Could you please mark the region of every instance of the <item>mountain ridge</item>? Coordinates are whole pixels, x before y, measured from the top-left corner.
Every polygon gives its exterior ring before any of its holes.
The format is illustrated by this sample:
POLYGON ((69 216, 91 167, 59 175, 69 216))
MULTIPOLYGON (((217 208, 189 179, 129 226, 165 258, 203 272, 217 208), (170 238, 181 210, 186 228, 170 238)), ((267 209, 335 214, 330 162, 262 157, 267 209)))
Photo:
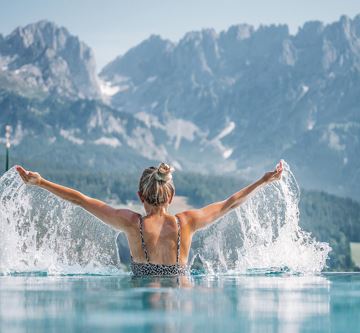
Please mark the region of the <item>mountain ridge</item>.
MULTIPOLYGON (((14 30, 11 34, 0 38, 0 105, 4 111, 0 121, 6 122, 5 113, 10 118, 19 142, 17 146, 20 153, 21 133, 25 127, 36 123, 39 140, 54 141, 52 150, 57 150, 57 139, 68 150, 74 149, 83 156, 85 166, 93 159, 91 150, 95 141, 106 148, 102 156, 107 160, 113 158, 117 162, 104 164, 102 168, 127 167, 138 160, 140 164, 165 159, 183 170, 200 170, 204 172, 237 173, 249 178, 255 177, 274 165, 278 159, 285 158, 293 167, 303 186, 309 189, 318 189, 344 196, 360 198, 360 190, 352 185, 359 181, 360 156, 360 111, 360 14, 352 19, 343 15, 338 21, 329 24, 313 21, 305 23, 296 34, 291 34, 287 25, 269 25, 256 28, 246 24, 234 25, 218 33, 213 29, 205 29, 186 33, 176 44, 154 34, 101 69, 98 79, 91 49, 65 29, 45 20, 14 30), (127 132, 109 133, 105 124, 95 133, 88 126, 91 119, 110 119, 118 117, 128 119, 134 126, 127 132), (19 103, 27 110, 28 124, 19 125, 19 103), (120 157, 113 157, 114 152, 132 155, 130 163, 120 163, 120 157), (79 65, 85 72, 73 70, 74 63, 79 65), (79 101, 89 108, 86 115, 79 101), (33 100, 42 101, 34 107, 33 100), (23 96, 21 103, 16 95, 23 96), (59 122, 52 123, 51 116, 59 122), (49 127, 57 130, 42 130, 49 127), (39 119, 45 123, 40 127, 39 119), (68 105, 72 111, 67 113, 68 105), (59 101, 54 104, 51 99, 59 101)), ((67 167, 59 162, 59 167, 67 167)))
MULTIPOLYGON (((71 35, 66 28, 58 26, 50 21, 43 20, 22 27, 18 27, 9 34, 0 40, 0 75, 15 85, 21 85, 24 83, 36 90, 41 94, 48 94, 63 95, 68 98, 99 98, 100 94, 95 67, 95 59, 92 50, 84 43, 80 41, 78 37, 71 35)), ((2 89, 7 88, 3 84, 2 89)))
MULTIPOLYGON (((316 21, 305 23, 293 36, 286 25, 261 26, 256 29, 249 25, 232 26, 225 31, 218 33, 210 29, 187 33, 165 54, 166 60, 161 62, 168 69, 155 70, 141 79, 130 71, 122 72, 121 60, 128 58, 129 52, 117 60, 118 72, 113 66, 111 75, 119 75, 127 86, 112 96, 110 102, 113 106, 134 114, 140 111, 156 115, 159 119, 166 118, 167 114, 190 121, 207 133, 210 139, 218 137, 229 124, 233 124, 232 130, 221 136, 221 145, 226 147, 227 161, 235 161, 237 170, 249 170, 248 177, 253 177, 266 167, 271 167, 277 158, 284 158, 294 165, 304 186, 311 189, 320 189, 346 196, 360 196, 359 192, 350 185, 355 181, 360 181, 358 173, 359 160, 356 156, 360 149, 357 139, 360 135, 359 115, 360 45, 359 14, 352 19, 344 15, 336 22, 326 24, 316 21), (333 174, 337 174, 339 179, 334 180, 333 174)), ((131 49, 132 59, 145 59, 148 64, 152 63, 151 55, 154 51, 144 54, 142 49, 135 47, 131 49)), ((105 69, 99 73, 105 81, 110 78, 105 69)), ((151 40, 147 40, 146 45, 151 50, 151 40)), ((112 80, 111 85, 116 86, 116 82, 112 80)))

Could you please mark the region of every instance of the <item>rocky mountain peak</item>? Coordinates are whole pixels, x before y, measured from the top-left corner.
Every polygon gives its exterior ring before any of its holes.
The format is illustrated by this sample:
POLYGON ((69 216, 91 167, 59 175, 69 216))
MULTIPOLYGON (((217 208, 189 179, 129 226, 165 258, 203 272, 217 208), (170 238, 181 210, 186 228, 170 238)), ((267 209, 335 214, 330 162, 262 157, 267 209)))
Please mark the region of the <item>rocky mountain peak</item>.
MULTIPOLYGON (((359 135, 358 106, 360 67, 360 16, 353 19, 343 16, 337 22, 326 24, 318 21, 306 22, 295 35, 290 35, 288 25, 271 25, 255 28, 249 25, 235 25, 217 35, 213 29, 189 32, 162 57, 162 47, 157 51, 148 46, 149 41, 134 48, 135 52, 128 52, 123 58, 118 58, 111 74, 120 77, 126 75, 128 81, 137 80, 136 89, 125 88, 123 83, 115 81, 111 82, 118 92, 112 95, 110 103, 115 107, 134 113, 148 114, 164 119, 170 115, 178 120, 190 122, 206 134, 222 153, 227 162, 236 161, 238 167, 256 169, 256 165, 263 167, 264 161, 271 160, 276 156, 287 158, 299 167, 304 186, 312 186, 316 183, 332 192, 340 182, 327 183, 330 178, 321 172, 313 173, 313 164, 319 171, 330 165, 333 173, 351 175, 355 177, 359 159, 350 160, 359 147, 358 141, 353 139, 359 135), (306 162, 303 156, 310 156, 306 162), (137 79, 143 75, 142 81, 137 79)), ((351 191, 342 194, 360 196, 359 191, 351 191)), ((177 124, 176 131, 185 133, 184 127, 177 124)), ((347 183, 351 176, 344 176, 341 182, 347 183)))
POLYGON ((184 45, 190 43, 194 43, 196 44, 200 42, 205 39, 213 39, 213 40, 217 39, 217 34, 215 30, 213 29, 203 29, 199 31, 192 31, 188 32, 180 39, 179 44, 180 45, 184 45))
POLYGON ((358 38, 360 38, 360 14, 356 16, 353 20, 353 28, 355 33, 358 38))
POLYGON ((132 48, 123 55, 119 56, 101 71, 100 76, 101 77, 106 80, 122 80, 127 77, 131 77, 133 83, 136 85, 150 77, 157 75, 168 69, 168 54, 173 49, 174 44, 168 40, 162 38, 158 35, 152 35, 135 47, 132 48))
POLYGON ((18 51, 25 50, 31 48, 43 49, 46 48, 59 49, 64 47, 66 40, 70 35, 68 31, 64 28, 60 28, 53 23, 48 21, 39 21, 39 22, 28 25, 24 27, 18 27, 6 38, 10 51, 12 46, 18 51))
POLYGON ((233 40, 244 40, 249 38, 253 33, 255 29, 252 25, 244 24, 240 24, 238 25, 234 25, 230 27, 227 31, 221 33, 222 38, 227 38, 233 40))
POLYGON ((54 23, 47 21, 39 21, 39 22, 16 28, 11 34, 5 37, 0 45, 0 57, 3 69, 8 81, 12 82, 12 85, 20 85, 25 82, 28 86, 31 85, 34 91, 38 90, 39 92, 61 94, 68 97, 83 98, 99 98, 100 96, 96 73, 96 68, 94 56, 92 50, 84 43, 80 41, 78 37, 71 35, 65 27, 59 27, 54 23))
POLYGON ((325 27, 323 23, 320 21, 308 21, 301 27, 295 37, 296 39, 302 43, 306 43, 307 44, 311 43, 317 39, 322 33, 325 27))

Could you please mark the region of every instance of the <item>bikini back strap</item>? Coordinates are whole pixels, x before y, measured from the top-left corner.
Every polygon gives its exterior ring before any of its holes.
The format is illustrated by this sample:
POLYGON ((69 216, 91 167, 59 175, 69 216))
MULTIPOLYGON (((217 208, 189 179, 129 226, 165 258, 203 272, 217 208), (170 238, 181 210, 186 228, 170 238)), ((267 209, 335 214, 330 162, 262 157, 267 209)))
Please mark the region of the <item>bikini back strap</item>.
POLYGON ((139 227, 140 235, 141 239, 142 247, 146 260, 148 263, 150 262, 148 254, 145 243, 143 235, 143 218, 144 217, 140 216, 139 221, 139 227))
POLYGON ((181 238, 181 232, 180 221, 178 217, 176 216, 175 216, 177 224, 178 229, 177 244, 177 249, 176 264, 179 265, 180 254, 181 238))

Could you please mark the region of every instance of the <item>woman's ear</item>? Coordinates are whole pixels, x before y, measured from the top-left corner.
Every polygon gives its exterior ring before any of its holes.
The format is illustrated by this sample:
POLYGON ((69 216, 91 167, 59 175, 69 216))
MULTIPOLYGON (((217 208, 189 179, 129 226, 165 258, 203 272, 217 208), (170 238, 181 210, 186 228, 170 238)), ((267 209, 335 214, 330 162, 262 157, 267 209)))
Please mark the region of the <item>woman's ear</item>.
POLYGON ((167 204, 171 204, 172 200, 173 200, 174 194, 170 197, 169 203, 167 204))
POLYGON ((144 200, 140 191, 138 191, 137 194, 141 202, 144 203, 144 200))

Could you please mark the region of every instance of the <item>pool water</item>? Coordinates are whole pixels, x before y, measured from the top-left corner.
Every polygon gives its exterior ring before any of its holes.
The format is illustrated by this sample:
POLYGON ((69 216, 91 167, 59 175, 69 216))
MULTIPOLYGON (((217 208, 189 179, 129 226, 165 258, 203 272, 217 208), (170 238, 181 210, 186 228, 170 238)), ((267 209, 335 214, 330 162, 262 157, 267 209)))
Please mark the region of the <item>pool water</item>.
POLYGON ((128 275, 114 276, 43 276, 39 274, 18 276, 0 276, 0 332, 192 332, 360 332, 360 274, 333 273, 309 276, 290 275, 284 274, 269 274, 206 276, 197 276, 177 278, 134 278, 128 275))

